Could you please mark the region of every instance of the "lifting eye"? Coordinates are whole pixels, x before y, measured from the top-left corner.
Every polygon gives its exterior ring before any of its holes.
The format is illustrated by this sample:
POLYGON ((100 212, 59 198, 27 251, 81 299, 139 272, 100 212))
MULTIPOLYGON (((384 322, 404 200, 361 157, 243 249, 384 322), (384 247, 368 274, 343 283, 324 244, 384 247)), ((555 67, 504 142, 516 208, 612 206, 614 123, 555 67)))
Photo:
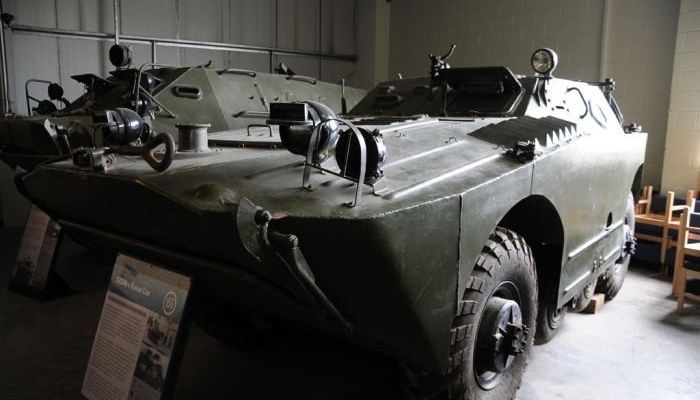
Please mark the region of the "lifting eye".
POLYGON ((199 100, 202 98, 202 92, 200 88, 195 86, 178 85, 173 87, 173 93, 175 96, 192 99, 199 100))

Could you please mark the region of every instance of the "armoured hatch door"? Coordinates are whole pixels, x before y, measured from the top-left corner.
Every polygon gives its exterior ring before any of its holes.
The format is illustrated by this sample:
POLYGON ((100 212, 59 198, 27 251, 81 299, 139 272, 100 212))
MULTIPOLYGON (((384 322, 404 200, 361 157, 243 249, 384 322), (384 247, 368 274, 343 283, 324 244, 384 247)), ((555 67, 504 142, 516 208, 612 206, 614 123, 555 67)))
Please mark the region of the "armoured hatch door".
POLYGON ((212 85, 213 92, 219 102, 223 116, 227 123, 228 129, 233 129, 246 127, 251 124, 265 124, 271 99, 263 94, 260 79, 261 74, 247 70, 229 68, 220 70, 208 70, 206 73, 212 85))
POLYGON ((169 125, 176 123, 211 123, 210 131, 215 132, 229 129, 220 104, 215 94, 212 83, 208 78, 205 68, 192 68, 159 92, 155 97, 167 107, 175 111, 176 118, 162 116, 154 121, 167 120, 169 125))

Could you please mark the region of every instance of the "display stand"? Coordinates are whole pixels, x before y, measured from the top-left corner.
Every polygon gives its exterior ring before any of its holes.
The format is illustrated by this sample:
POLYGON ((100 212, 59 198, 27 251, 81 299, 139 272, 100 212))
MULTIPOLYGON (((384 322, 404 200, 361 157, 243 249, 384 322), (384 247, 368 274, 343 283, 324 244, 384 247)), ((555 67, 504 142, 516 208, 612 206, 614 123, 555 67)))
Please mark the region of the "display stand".
POLYGON ((118 399, 166 399, 171 398, 190 322, 187 311, 187 304, 192 282, 191 278, 125 255, 119 255, 116 260, 92 348, 82 387, 81 394, 89 400, 118 399))
POLYGON ((68 287, 53 269, 55 264, 62 237, 61 226, 40 210, 36 206, 32 206, 26 223, 15 266, 12 272, 8 288, 11 290, 39 300, 45 300, 59 295, 69 291, 68 287))

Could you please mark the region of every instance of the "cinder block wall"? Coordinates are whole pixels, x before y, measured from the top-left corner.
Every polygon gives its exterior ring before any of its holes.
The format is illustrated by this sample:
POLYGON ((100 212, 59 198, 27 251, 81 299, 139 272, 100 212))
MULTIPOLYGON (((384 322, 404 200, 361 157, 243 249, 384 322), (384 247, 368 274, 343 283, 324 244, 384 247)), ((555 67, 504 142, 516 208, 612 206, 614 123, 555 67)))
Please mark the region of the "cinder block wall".
POLYGON ((494 1, 472 0, 414 0, 410 1, 395 1, 391 3, 391 39, 390 72, 395 76, 399 71, 405 76, 425 74, 429 71, 428 53, 442 53, 453 43, 457 45, 456 53, 448 62, 454 66, 475 66, 504 65, 509 67, 517 74, 531 74, 530 56, 537 47, 550 47, 556 50, 560 57, 560 63, 555 75, 563 77, 587 80, 597 80, 599 76, 603 0, 506 0, 494 1))
POLYGON ((700 0, 682 0, 681 5, 675 50, 670 108, 666 141, 662 185, 663 190, 672 190, 683 192, 688 189, 698 189, 698 174, 700 170, 700 0))
POLYGON ((639 123, 649 134, 647 144, 643 180, 645 184, 653 184, 655 189, 659 188, 661 182, 667 127, 672 70, 679 8, 679 0, 609 0, 609 28, 608 45, 605 54, 604 76, 614 78, 617 82, 615 96, 621 107, 626 121, 639 123))
POLYGON ((516 73, 531 74, 530 55, 536 47, 552 47, 560 55, 560 65, 555 73, 559 77, 590 81, 612 76, 617 82, 616 96, 627 121, 640 123, 649 133, 644 181, 658 188, 661 178, 671 80, 671 68, 680 0, 549 0, 510 0, 494 1, 472 0, 411 0, 391 2, 391 32, 390 75, 395 76, 399 71, 405 76, 427 73, 429 68, 428 54, 442 52, 453 42, 458 46, 455 54, 449 62, 454 66, 506 65, 516 73), (608 11, 607 38, 603 47, 606 7, 608 11))

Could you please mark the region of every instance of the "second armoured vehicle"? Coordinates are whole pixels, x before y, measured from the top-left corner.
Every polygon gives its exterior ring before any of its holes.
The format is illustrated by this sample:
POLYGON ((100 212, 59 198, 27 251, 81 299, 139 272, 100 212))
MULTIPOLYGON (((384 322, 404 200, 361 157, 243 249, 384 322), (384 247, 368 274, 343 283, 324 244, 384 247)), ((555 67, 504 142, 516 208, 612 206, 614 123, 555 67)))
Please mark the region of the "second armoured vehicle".
MULTIPOLYGON (((449 68, 444 57, 433 57, 429 76, 380 83, 346 115, 338 116, 321 102, 271 102, 268 135, 249 135, 245 128, 208 142, 199 125, 180 126, 180 148, 163 132, 133 146, 73 148, 73 159, 42 165, 17 180, 24 193, 75 237, 194 276, 202 292, 254 315, 272 315, 335 334, 398 359, 415 375, 417 384, 432 382, 438 394, 455 399, 512 399, 519 387, 534 340, 549 341, 568 307, 581 303, 596 285, 610 300, 619 292, 634 244, 633 194, 639 185, 647 135, 634 126, 625 126, 612 95, 612 82, 590 83, 554 78, 555 52, 542 48, 532 55, 534 76, 515 75, 506 67, 449 68)), ((122 128, 107 123, 102 127, 118 131, 122 128)))
POLYGON ((27 110, 30 116, 0 119, 0 158, 11 167, 19 166, 27 170, 46 160, 70 154, 71 147, 107 145, 96 125, 108 120, 121 122, 123 113, 105 113, 106 110, 129 109, 143 117, 154 132, 175 132, 177 123, 205 122, 210 125, 209 131, 214 133, 251 126, 259 132, 269 114, 269 103, 283 101, 321 101, 339 113, 346 107, 353 107, 367 91, 290 73, 274 74, 232 68, 216 69, 203 66, 174 68, 160 65, 145 64, 139 68, 115 69, 107 79, 90 73, 71 77, 85 86, 86 93, 71 103, 63 98, 63 89, 55 83, 48 84, 49 98, 66 106, 59 111, 51 100, 37 100, 29 92, 31 82, 50 83, 42 80, 29 80, 25 86, 27 110), (30 100, 39 103, 35 108, 30 100))

